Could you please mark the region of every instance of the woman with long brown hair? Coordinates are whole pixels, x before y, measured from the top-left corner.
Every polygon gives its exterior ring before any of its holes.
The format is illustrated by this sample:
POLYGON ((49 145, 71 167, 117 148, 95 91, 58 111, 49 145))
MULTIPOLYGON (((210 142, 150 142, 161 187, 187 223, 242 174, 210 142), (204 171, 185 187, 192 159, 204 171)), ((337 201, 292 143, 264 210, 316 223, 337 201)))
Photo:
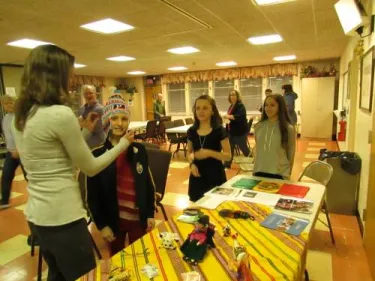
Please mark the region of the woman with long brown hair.
POLYGON ((256 153, 253 173, 255 176, 284 179, 290 178, 294 161, 295 147, 295 134, 294 127, 291 123, 283 96, 276 94, 268 96, 265 100, 261 120, 255 127, 256 153))
POLYGON ((187 131, 188 141, 187 147, 188 153, 188 160, 190 164, 191 173, 189 179, 189 188, 188 192, 190 200, 195 202, 201 198, 209 190, 226 182, 226 176, 224 168, 223 161, 228 161, 231 159, 230 144, 225 130, 222 125, 222 120, 219 113, 214 99, 207 95, 202 95, 195 100, 193 109, 194 113, 194 125, 187 131))
POLYGON ((28 221, 33 234, 37 237, 45 260, 49 266, 48 277, 49 281, 75 280, 96 266, 92 245, 85 218, 86 212, 84 208, 76 176, 75 167, 79 168, 85 174, 93 176, 108 166, 121 153, 128 147, 133 138, 132 134, 126 135, 113 148, 97 158, 92 155, 82 135, 78 120, 69 106, 69 96, 68 91, 69 79, 73 74, 74 57, 66 51, 54 45, 44 45, 33 49, 26 60, 21 85, 21 92, 15 106, 15 118, 13 130, 16 146, 25 169, 28 175, 28 186, 29 198, 25 212, 28 221))
POLYGON ((248 157, 250 153, 250 149, 247 142, 247 138, 249 131, 246 115, 246 109, 242 101, 240 93, 236 90, 232 89, 229 93, 228 100, 231 105, 230 106, 227 113, 228 114, 223 117, 229 120, 229 123, 227 127, 229 135, 229 142, 230 140, 232 158, 231 161, 226 162, 225 166, 229 168, 231 167, 235 146, 237 145, 242 152, 244 156, 248 157))

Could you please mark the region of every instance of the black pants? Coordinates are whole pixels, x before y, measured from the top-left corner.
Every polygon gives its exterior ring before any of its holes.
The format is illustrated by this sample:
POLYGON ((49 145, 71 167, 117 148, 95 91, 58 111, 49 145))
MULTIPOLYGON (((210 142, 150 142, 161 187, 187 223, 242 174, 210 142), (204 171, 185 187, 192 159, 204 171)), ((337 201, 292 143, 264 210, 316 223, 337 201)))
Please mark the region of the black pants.
POLYGON ((231 160, 225 163, 225 166, 230 167, 234 156, 234 150, 236 145, 238 145, 239 149, 240 149, 244 156, 248 157, 250 153, 250 149, 247 142, 247 134, 240 136, 233 136, 229 135, 229 140, 231 148, 231 153, 232 157, 231 160))
POLYGON ((262 177, 274 179, 283 179, 283 176, 282 176, 278 174, 273 174, 261 172, 257 172, 253 174, 255 175, 253 176, 262 177))
POLYGON ((81 219, 71 223, 59 226, 37 226, 29 221, 30 230, 32 230, 32 234, 36 236, 39 242, 43 257, 48 265, 48 281, 74 281, 96 267, 96 263, 93 250, 93 246, 85 219, 81 219))
POLYGON ((10 197, 12 184, 13 181, 15 176, 15 172, 19 165, 20 166, 21 166, 23 172, 26 179, 26 174, 21 163, 19 158, 12 158, 11 154, 9 151, 6 155, 4 163, 2 176, 1 181, 1 190, 2 198, 1 203, 4 204, 9 204, 10 197))

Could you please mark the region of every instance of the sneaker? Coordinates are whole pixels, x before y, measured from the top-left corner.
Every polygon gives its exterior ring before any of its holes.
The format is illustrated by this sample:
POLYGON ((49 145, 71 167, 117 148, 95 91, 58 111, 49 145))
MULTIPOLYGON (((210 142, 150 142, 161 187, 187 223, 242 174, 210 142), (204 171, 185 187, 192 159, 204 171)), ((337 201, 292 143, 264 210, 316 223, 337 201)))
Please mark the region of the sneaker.
POLYGON ((2 204, 1 202, 0 206, 0 210, 9 208, 10 206, 10 204, 2 204))

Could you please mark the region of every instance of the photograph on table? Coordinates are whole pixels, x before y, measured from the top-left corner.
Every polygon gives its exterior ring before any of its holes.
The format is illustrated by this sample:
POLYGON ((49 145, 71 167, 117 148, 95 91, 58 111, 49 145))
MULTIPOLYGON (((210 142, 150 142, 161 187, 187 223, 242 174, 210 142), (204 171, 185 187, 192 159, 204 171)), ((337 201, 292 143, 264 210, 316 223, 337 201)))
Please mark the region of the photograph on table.
POLYGON ((244 197, 249 198, 253 198, 258 194, 254 192, 246 191, 248 192, 245 192, 241 195, 244 197))
POLYGON ((275 209, 294 212, 304 213, 308 214, 312 213, 312 209, 314 204, 312 201, 304 200, 299 200, 287 198, 280 198, 275 207, 275 209))
POLYGON ((360 76, 360 97, 359 108, 371 114, 372 108, 373 85, 374 71, 374 47, 372 47, 363 55, 361 59, 360 76))
POLYGON ((235 189, 231 188, 220 187, 216 187, 205 194, 206 195, 217 195, 230 196, 234 195, 237 191, 235 189))
POLYGON ((300 235, 309 223, 309 221, 276 213, 272 213, 260 224, 264 227, 283 232, 287 233, 291 235, 296 235, 296 236, 300 235))

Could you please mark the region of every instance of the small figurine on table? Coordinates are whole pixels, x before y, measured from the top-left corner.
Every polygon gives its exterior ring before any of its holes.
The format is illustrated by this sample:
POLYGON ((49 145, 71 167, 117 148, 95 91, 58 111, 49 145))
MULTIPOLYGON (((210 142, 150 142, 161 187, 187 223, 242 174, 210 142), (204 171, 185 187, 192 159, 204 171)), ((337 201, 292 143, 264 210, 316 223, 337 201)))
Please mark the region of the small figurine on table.
POLYGON ((190 233, 188 237, 184 242, 180 248, 180 249, 184 255, 183 259, 193 265, 197 265, 197 263, 203 259, 207 251, 207 246, 215 247, 213 240, 213 236, 215 232, 214 226, 210 225, 209 218, 207 215, 203 215, 198 221, 195 226, 195 228, 192 233, 190 233))
POLYGON ((234 262, 233 260, 230 267, 236 272, 237 280, 238 281, 252 281, 254 280, 252 276, 250 265, 250 258, 251 258, 246 249, 244 246, 240 245, 237 239, 238 234, 236 234, 231 237, 234 239, 233 246, 233 252, 234 262))
POLYGON ((230 236, 231 232, 231 229, 229 224, 228 224, 222 228, 223 232, 223 236, 226 237, 230 236))

